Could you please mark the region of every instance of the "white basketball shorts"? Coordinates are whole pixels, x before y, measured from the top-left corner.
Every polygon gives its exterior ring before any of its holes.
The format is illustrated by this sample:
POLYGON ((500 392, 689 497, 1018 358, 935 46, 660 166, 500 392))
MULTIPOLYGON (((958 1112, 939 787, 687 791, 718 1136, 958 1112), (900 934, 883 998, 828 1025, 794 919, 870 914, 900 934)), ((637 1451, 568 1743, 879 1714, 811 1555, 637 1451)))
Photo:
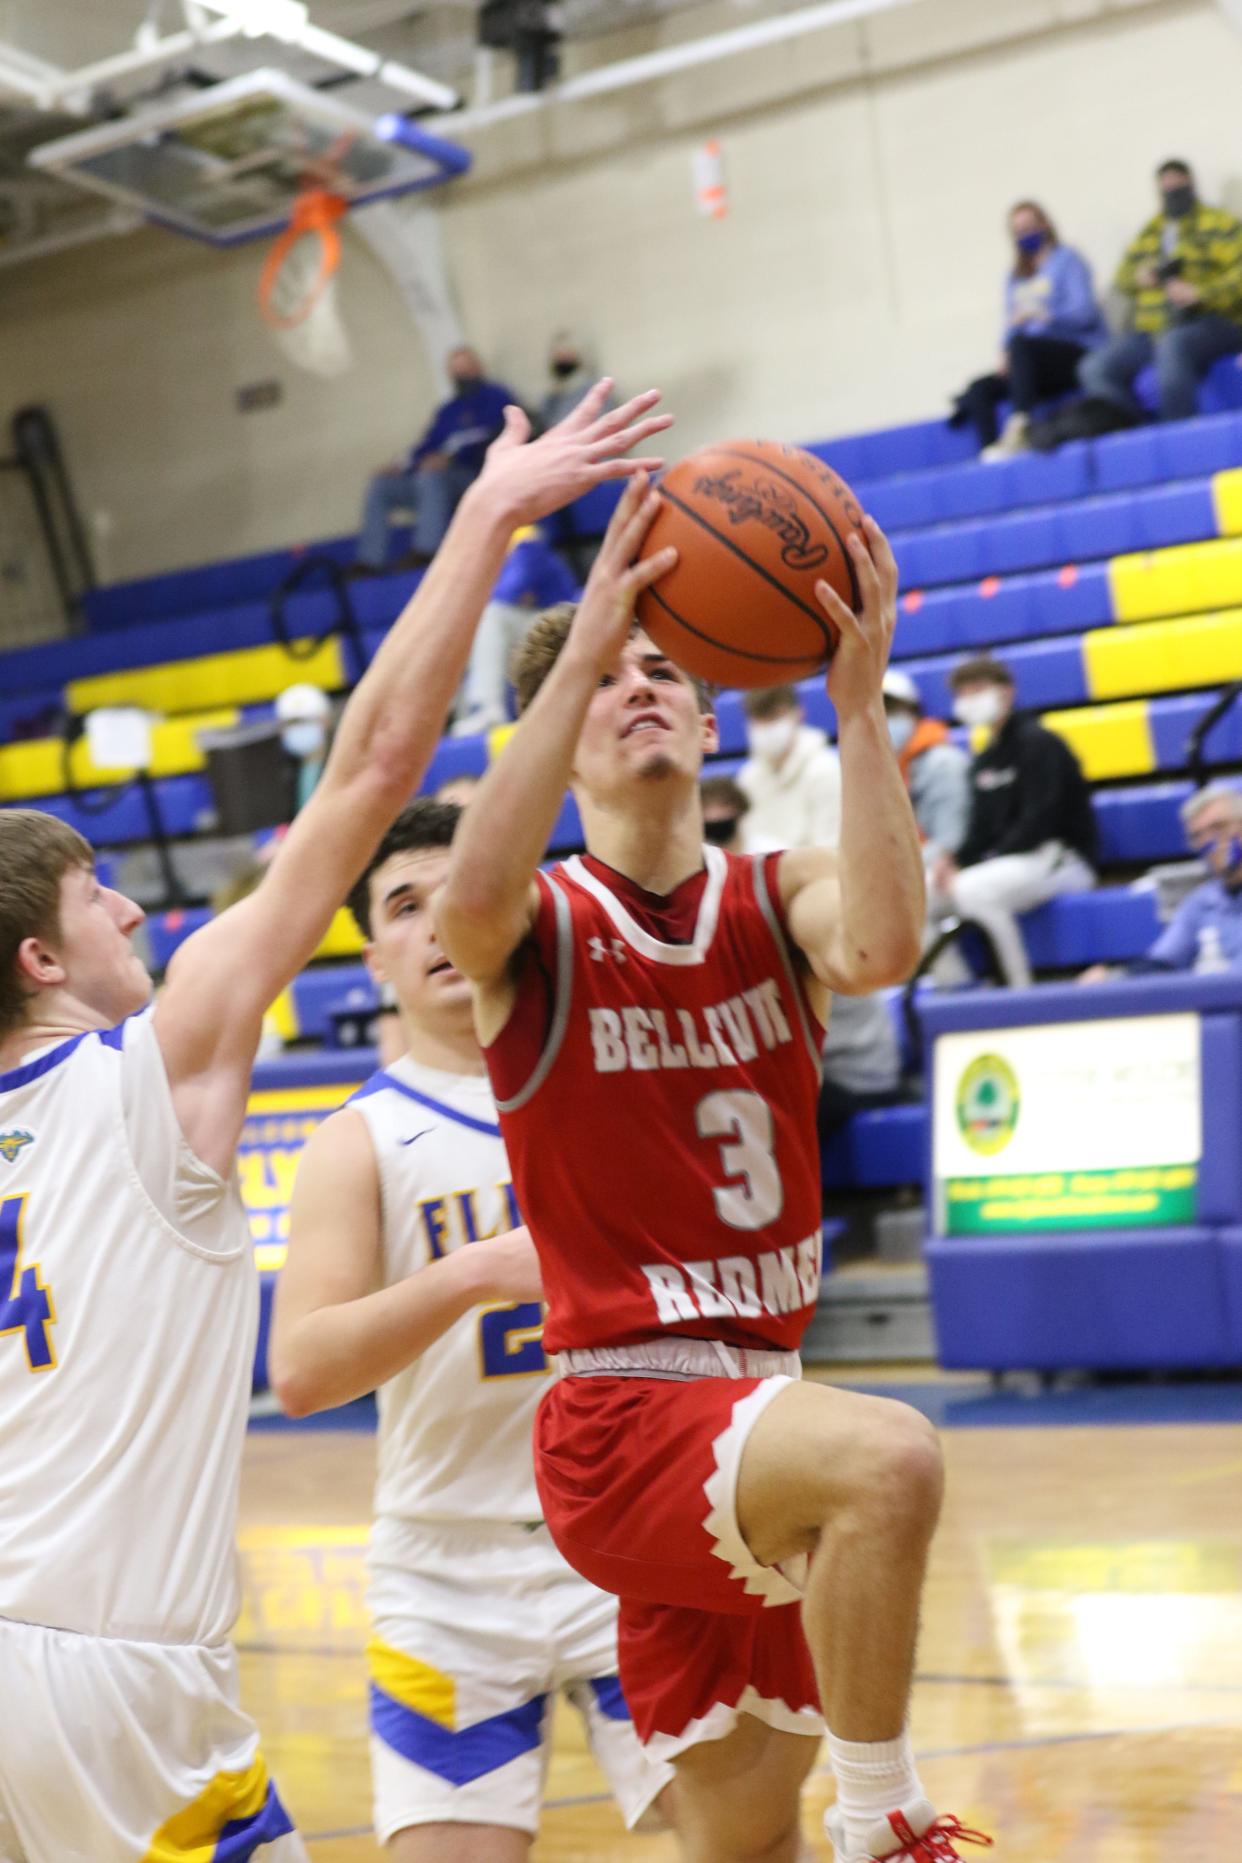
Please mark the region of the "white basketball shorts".
POLYGON ((672 1777, 671 1768, 646 1758, 636 1739, 617 1678, 616 1601, 579 1578, 558 1554, 545 1527, 484 1523, 422 1525, 382 1517, 373 1528, 370 1556, 370 1716, 376 1836, 382 1846, 400 1829, 441 1821, 490 1824, 532 1832, 537 1829, 547 1767, 551 1700, 561 1690, 582 1715, 590 1744, 628 1827, 661 1828, 654 1801, 672 1777))
POLYGON ((171 1646, 106 1639, 0 1619, 0 1863, 146 1863, 155 1858, 209 1856, 221 1863, 307 1863, 307 1854, 268 1775, 255 1726, 239 1705, 236 1656, 230 1647, 171 1646))

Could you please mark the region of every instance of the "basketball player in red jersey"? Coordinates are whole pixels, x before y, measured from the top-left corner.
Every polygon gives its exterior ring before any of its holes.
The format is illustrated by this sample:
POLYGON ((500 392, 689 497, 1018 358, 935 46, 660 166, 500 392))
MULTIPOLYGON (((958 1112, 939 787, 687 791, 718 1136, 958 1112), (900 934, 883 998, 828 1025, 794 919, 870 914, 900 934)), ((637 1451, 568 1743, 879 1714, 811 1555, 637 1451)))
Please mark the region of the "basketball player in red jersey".
POLYGON ((660 500, 637 478, 620 505, 577 611, 552 611, 529 634, 516 674, 523 721, 461 823, 436 917, 443 949, 470 980, 521 1208, 537 1242, 548 1303, 545 1343, 561 1369, 536 1421, 537 1476, 548 1525, 568 1561, 620 1599, 620 1671, 640 1737, 677 1764, 680 1830, 691 1863, 791 1863, 798 1851, 799 1792, 826 1724, 838 1796, 826 1823, 837 1861, 957 1859, 956 1841, 991 1841, 934 1812, 918 1780, 906 1730, 920 1594, 941 1499, 942 1461, 933 1429, 909 1407, 799 1381, 798 1344, 818 1295, 821 1209, 816 1119, 820 1045, 831 993, 868 991, 904 978, 917 962, 924 914, 919 836, 887 733, 881 688, 896 616, 896 565, 878 526, 850 543, 864 599, 857 617, 822 583, 817 595, 841 634, 827 684, 837 712, 844 798, 840 848, 737 858, 704 844, 696 782, 717 730, 705 697, 633 624, 635 595, 673 566, 675 551, 634 562, 660 500), (542 875, 536 872, 568 782, 580 806, 588 853, 542 875))

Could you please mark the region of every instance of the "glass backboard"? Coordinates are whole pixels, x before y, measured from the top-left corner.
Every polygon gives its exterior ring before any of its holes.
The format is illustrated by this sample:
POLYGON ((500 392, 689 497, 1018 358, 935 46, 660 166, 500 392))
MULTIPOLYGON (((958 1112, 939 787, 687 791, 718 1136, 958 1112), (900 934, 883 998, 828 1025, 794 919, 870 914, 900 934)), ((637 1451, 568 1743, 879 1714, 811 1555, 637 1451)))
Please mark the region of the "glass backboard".
POLYGON ((229 245, 273 233, 286 224, 297 195, 308 183, 330 187, 353 205, 440 184, 471 165, 468 151, 395 115, 374 120, 276 70, 264 68, 167 105, 140 109, 129 117, 40 145, 28 157, 33 166, 135 209, 153 220, 218 245, 229 245))

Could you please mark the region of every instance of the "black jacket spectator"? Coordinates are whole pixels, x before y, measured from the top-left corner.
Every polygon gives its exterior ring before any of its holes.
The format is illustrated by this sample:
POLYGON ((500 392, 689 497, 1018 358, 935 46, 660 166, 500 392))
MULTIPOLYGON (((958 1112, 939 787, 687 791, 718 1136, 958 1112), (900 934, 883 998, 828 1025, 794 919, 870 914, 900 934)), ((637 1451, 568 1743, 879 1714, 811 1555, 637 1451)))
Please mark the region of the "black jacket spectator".
POLYGON ((971 769, 972 803, 967 839, 956 856, 961 869, 995 856, 1030 852, 1051 841, 1058 841, 1078 852, 1092 866, 1097 861, 1098 839, 1089 789, 1075 754, 1061 737, 1024 714, 1011 713, 983 750, 973 759, 971 769))

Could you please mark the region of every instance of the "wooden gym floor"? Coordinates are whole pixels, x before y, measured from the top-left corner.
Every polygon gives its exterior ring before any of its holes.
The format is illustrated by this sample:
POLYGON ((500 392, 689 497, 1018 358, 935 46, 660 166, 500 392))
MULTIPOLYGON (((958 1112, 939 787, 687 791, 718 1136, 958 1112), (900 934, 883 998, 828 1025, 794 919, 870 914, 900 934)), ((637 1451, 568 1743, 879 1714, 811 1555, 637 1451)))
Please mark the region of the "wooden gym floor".
MULTIPOLYGON (((927 1593, 912 1724, 926 1786, 939 1805, 998 1837, 997 1863, 1211 1863, 1239 1852, 1242 1818, 1242 1386, 992 1400, 983 1385, 950 1380, 908 1385, 909 1396, 944 1423, 950 1490, 927 1593)), ((365 1551, 374 1440, 354 1429, 251 1432, 246 1453, 241 1534, 247 1601, 238 1630, 245 1700, 259 1720, 270 1766, 317 1863, 357 1863, 378 1854, 370 1833, 363 1671, 365 1551)), ((671 1839, 626 1837, 579 1737, 575 1718, 559 1716, 544 1824, 533 1854, 538 1863, 674 1863, 671 1839)), ((828 1856, 819 1818, 832 1788, 819 1772, 807 1794, 805 1828, 818 1857, 828 1856)))

